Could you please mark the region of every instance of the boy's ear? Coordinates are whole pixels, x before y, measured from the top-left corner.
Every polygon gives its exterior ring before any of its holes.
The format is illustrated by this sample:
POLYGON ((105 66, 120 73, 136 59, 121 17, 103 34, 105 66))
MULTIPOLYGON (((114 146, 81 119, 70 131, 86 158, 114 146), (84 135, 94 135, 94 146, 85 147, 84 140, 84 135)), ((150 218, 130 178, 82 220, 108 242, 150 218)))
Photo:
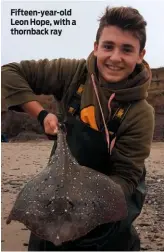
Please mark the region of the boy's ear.
POLYGON ((98 46, 97 42, 94 42, 94 56, 97 56, 98 46))
POLYGON ((141 64, 146 53, 146 50, 144 48, 139 54, 139 55, 138 59, 137 64, 141 64))

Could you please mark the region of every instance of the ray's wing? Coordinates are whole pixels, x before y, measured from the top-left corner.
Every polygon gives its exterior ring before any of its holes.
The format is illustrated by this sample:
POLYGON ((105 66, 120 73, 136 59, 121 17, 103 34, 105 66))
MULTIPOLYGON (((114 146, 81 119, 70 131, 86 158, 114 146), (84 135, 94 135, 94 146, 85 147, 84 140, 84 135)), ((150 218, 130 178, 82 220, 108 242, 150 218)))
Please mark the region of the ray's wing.
POLYGON ((31 180, 27 183, 18 195, 14 205, 7 220, 7 225, 13 220, 21 222, 31 230, 35 234, 41 238, 52 242, 56 245, 59 245, 64 242, 77 239, 85 235, 98 226, 105 223, 118 221, 126 217, 127 211, 125 198, 120 186, 115 183, 107 176, 92 169, 79 165, 72 155, 68 147, 65 133, 60 128, 58 135, 57 148, 45 169, 38 174, 31 180))

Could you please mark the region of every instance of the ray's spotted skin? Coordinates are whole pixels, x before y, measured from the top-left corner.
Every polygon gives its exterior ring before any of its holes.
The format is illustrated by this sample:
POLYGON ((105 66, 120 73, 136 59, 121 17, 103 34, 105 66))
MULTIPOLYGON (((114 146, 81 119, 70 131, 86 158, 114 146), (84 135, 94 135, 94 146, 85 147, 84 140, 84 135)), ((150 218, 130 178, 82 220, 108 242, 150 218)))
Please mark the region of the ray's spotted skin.
POLYGON ((110 222, 114 222, 123 219, 127 216, 127 212, 125 198, 120 186, 115 183, 107 176, 92 169, 79 165, 72 155, 68 147, 66 139, 66 135, 60 127, 58 134, 57 147, 55 154, 51 158, 45 169, 26 184, 19 194, 11 211, 7 220, 7 225, 13 220, 21 222, 35 234, 41 238, 52 242, 56 245, 59 245, 64 242, 77 239, 85 235, 99 225, 110 222))

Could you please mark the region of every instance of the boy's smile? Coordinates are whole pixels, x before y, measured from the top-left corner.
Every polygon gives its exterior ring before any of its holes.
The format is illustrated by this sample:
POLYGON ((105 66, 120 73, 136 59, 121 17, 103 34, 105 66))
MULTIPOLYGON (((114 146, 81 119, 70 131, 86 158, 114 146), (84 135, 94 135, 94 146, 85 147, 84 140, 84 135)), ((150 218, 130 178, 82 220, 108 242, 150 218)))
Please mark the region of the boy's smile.
POLYGON ((94 48, 94 54, 97 58, 97 66, 100 73, 104 79, 108 82, 118 82, 127 78, 133 71, 136 65, 137 64, 141 64, 145 53, 145 49, 140 53, 140 44, 138 39, 129 31, 125 31, 118 27, 110 25, 110 26, 104 28, 100 37, 98 45, 95 41, 94 48))

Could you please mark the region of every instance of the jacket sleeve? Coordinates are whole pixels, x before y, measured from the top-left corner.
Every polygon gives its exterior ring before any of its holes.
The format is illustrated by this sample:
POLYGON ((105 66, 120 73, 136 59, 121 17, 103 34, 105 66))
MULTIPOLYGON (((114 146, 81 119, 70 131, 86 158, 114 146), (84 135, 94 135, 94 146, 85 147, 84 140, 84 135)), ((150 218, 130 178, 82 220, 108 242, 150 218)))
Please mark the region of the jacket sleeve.
POLYGON ((143 170, 145 166, 145 159, 149 157, 154 130, 154 110, 151 106, 146 103, 147 105, 145 110, 145 106, 141 107, 136 107, 135 111, 133 110, 127 114, 127 118, 121 123, 124 124, 120 126, 120 133, 118 130, 118 138, 114 147, 112 151, 111 158, 111 165, 112 163, 111 172, 111 179, 120 184, 126 195, 130 195, 134 192, 138 185, 140 180, 143 173, 143 170))
POLYGON ((61 100, 63 95, 66 91, 70 84, 79 78, 82 73, 83 73, 85 65, 85 59, 80 59, 82 60, 58 58, 60 59, 49 60, 47 59, 35 61, 36 60, 26 60, 19 63, 13 63, 7 64, 2 66, 1 71, 2 95, 6 100, 7 105, 9 109, 14 109, 19 110, 19 105, 31 101, 37 101, 37 95, 44 94, 48 95, 53 94, 57 100, 61 100))

